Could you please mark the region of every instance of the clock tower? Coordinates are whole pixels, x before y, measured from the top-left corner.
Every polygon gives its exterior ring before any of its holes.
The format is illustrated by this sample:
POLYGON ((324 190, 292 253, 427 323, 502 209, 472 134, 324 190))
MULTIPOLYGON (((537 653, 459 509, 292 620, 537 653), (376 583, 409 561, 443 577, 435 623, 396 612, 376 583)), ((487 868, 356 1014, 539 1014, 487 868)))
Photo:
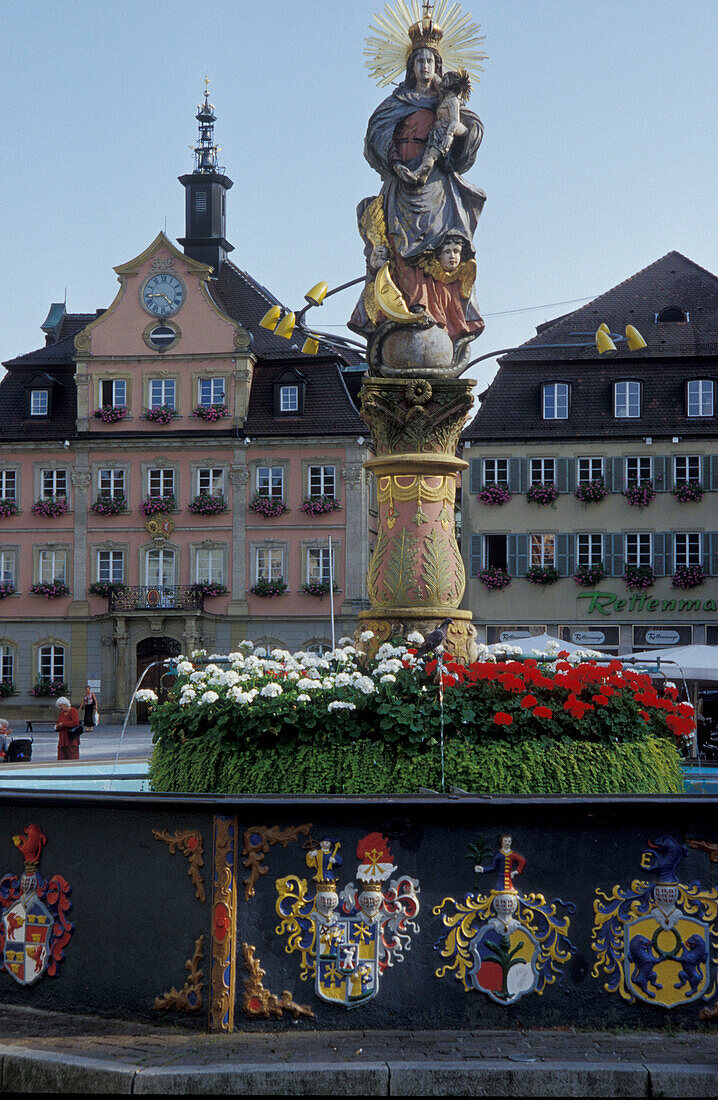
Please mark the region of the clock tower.
POLYGON ((204 104, 198 105, 197 119, 199 131, 197 144, 193 148, 195 159, 194 172, 178 177, 186 191, 185 214, 185 236, 179 240, 187 256, 213 267, 213 278, 218 276, 221 265, 233 247, 225 238, 226 210, 226 193, 232 187, 233 182, 218 163, 219 148, 214 142, 214 125, 216 118, 214 107, 209 101, 208 82, 206 77, 205 82, 204 104))

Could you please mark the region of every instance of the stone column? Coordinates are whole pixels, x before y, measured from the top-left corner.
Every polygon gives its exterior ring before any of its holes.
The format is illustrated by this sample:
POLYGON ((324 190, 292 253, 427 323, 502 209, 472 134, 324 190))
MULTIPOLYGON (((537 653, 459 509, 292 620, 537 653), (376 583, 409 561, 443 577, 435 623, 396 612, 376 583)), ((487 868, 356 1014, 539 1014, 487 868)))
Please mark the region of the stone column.
POLYGON ((71 617, 88 616, 89 606, 86 599, 87 589, 87 535, 88 491, 91 480, 91 473, 87 466, 88 456, 84 453, 77 456, 78 466, 71 472, 71 480, 73 488, 73 601, 68 612, 71 617))
MULTIPOLYGON (((344 486, 345 529, 344 564, 344 598, 340 614, 352 616, 356 613, 356 604, 366 600, 366 581, 368 562, 368 503, 367 482, 360 453, 354 458, 355 447, 347 448, 346 459, 342 471, 344 486)), ((361 451, 357 445, 356 452, 361 451)))
POLYGON ((359 632, 370 628, 375 633, 375 644, 399 635, 404 637, 415 628, 425 635, 447 618, 453 619, 446 645, 460 661, 471 660, 475 651, 471 612, 458 609, 465 590, 465 571, 456 539, 454 509, 458 476, 469 464, 456 457, 460 434, 472 407, 471 391, 476 382, 470 380, 366 377, 361 392, 361 416, 370 427, 376 456, 364 464, 376 477, 379 516, 377 539, 368 569, 368 592, 372 610, 359 613, 359 632))
POLYGON ((232 571, 231 597, 229 604, 229 614, 248 616, 248 607, 246 596, 246 487, 249 477, 249 471, 246 461, 246 450, 235 451, 229 476, 232 487, 232 571))

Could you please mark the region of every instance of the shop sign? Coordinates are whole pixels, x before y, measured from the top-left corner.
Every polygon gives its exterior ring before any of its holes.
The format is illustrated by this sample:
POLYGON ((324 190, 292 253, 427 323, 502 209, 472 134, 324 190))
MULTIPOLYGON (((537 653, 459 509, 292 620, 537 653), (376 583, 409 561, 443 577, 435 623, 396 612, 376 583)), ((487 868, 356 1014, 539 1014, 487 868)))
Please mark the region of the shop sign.
POLYGON ((679 645, 690 645, 692 640, 692 626, 655 628, 634 626, 633 632, 634 642, 634 647, 640 648, 647 647, 667 647, 679 645))
POLYGON ((589 615, 597 614, 609 617, 615 613, 631 614, 646 613, 650 614, 684 612, 700 617, 708 613, 715 614, 718 610, 718 603, 714 598, 704 600, 688 597, 679 598, 675 597, 659 598, 646 592, 634 593, 629 596, 622 597, 615 593, 602 591, 596 591, 579 594, 576 599, 588 601, 587 607, 580 609, 589 615))
POLYGON ((574 644, 594 646, 602 645, 606 643, 606 637, 604 632, 598 631, 575 630, 571 632, 571 640, 574 644))
POLYGON ((504 624, 495 626, 487 626, 486 630, 487 644, 508 643, 528 638, 539 635, 545 632, 545 625, 504 624))

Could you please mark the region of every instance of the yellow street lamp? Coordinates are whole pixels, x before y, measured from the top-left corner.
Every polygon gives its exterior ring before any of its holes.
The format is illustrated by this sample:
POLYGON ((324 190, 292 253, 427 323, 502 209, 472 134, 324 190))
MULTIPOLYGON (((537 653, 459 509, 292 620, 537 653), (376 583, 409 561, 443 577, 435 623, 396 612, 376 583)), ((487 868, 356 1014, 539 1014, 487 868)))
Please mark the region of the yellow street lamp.
POLYGON ((279 305, 274 305, 268 310, 259 322, 260 326, 271 331, 274 331, 280 319, 282 312, 282 307, 279 305))
POLYGON ((275 336, 289 340, 293 334, 296 322, 296 318, 295 313, 290 311, 282 319, 276 327, 274 331, 275 336))

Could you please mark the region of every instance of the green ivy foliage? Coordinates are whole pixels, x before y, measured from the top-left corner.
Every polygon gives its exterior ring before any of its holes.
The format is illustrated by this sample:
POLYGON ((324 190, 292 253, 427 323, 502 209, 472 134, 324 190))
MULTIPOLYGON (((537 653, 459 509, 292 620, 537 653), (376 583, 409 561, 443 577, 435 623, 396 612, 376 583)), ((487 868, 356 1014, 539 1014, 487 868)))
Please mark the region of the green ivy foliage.
MULTIPOLYGON (((436 739, 413 754, 397 750, 395 745, 364 739, 348 744, 337 744, 332 740, 292 746, 284 744, 259 752, 217 739, 201 738, 181 742, 161 741, 155 748, 150 769, 151 790, 162 792, 250 794, 275 793, 364 795, 414 793, 421 787, 441 791, 441 750, 436 739)), ((683 785, 680 757, 674 745, 667 738, 644 736, 642 740, 609 745, 563 738, 538 737, 518 743, 490 737, 473 742, 463 736, 446 740, 444 753, 446 790, 453 785, 470 792, 493 794, 521 794, 682 793, 683 785)))

